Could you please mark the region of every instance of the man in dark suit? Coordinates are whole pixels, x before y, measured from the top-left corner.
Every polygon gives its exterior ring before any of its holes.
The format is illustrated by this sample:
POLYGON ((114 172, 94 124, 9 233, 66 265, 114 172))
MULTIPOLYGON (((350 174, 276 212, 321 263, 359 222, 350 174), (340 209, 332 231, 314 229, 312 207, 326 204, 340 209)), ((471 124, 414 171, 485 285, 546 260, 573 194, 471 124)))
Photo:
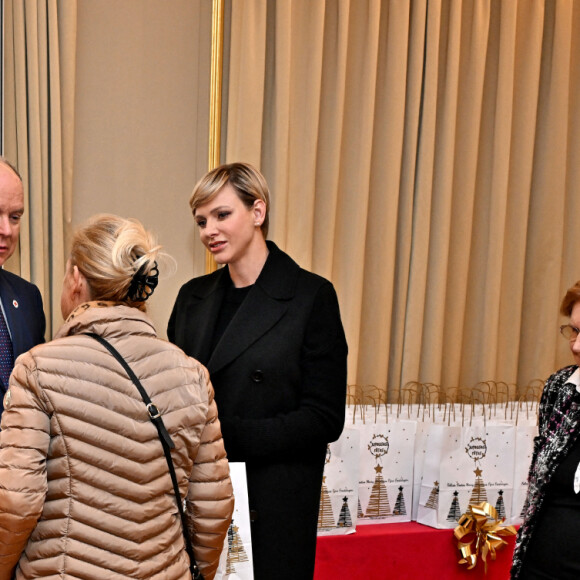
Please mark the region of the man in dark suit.
POLYGON ((22 181, 17 171, 5 160, 0 157, 0 322, 0 416, 4 408, 4 396, 8 386, 8 379, 16 358, 37 344, 43 342, 46 324, 41 295, 37 287, 18 276, 3 269, 4 263, 13 253, 19 243, 20 223, 24 210, 24 195, 22 181))

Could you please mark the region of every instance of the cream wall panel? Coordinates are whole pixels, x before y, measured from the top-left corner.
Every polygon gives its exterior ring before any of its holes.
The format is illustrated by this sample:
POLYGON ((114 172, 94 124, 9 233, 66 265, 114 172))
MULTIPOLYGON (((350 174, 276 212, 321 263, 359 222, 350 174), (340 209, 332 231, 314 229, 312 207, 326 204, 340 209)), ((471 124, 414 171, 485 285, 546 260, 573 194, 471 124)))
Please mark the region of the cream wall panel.
POLYGON ((177 274, 161 280, 148 309, 161 336, 165 337, 167 321, 179 286, 194 275, 202 274, 204 269, 204 251, 198 240, 188 205, 189 195, 196 181, 208 168, 209 76, 211 41, 211 3, 191 0, 173 0, 169 3, 151 0, 79 0, 78 18, 73 201, 72 221, 74 227, 94 213, 109 212, 138 219, 158 235, 159 241, 177 262, 177 274))

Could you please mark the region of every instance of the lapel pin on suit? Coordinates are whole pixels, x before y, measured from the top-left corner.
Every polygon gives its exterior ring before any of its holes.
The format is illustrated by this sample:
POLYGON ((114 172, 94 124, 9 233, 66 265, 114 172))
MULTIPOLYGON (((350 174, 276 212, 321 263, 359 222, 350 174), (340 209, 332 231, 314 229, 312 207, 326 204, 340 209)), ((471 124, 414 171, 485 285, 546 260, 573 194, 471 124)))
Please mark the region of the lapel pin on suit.
POLYGON ((19 302, 18 304, 17 300, 13 300, 12 305, 13 303, 13 307, 17 309, 18 307, 19 309, 19 302))

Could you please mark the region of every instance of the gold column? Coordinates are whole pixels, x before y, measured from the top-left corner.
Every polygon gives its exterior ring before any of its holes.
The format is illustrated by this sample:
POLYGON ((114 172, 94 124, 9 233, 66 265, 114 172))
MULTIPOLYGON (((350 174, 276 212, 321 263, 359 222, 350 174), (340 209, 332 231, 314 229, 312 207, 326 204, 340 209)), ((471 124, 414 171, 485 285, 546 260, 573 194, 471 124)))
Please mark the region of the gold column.
MULTIPOLYGON (((211 57, 210 96, 209 141, 209 171, 220 164, 221 128, 221 102, 223 66, 223 39, 224 17, 224 0, 213 0, 212 7, 212 34, 211 57)), ((217 269, 217 264, 212 254, 207 250, 206 255, 206 273, 211 273, 217 269)))

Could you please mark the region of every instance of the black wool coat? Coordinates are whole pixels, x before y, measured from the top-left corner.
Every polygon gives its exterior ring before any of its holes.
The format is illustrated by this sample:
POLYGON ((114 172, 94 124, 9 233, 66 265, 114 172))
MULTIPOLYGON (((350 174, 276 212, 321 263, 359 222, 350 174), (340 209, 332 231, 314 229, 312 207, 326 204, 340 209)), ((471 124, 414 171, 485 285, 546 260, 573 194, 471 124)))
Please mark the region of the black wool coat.
POLYGON ((252 545, 255 579, 307 579, 313 576, 318 511, 324 463, 327 444, 340 436, 344 425, 347 346, 335 290, 328 280, 302 269, 272 242, 268 242, 269 255, 260 275, 212 352, 212 338, 225 292, 231 282, 227 267, 188 282, 180 289, 168 326, 168 338, 208 368, 213 385, 228 459, 246 463, 250 509, 252 514, 252 545))

